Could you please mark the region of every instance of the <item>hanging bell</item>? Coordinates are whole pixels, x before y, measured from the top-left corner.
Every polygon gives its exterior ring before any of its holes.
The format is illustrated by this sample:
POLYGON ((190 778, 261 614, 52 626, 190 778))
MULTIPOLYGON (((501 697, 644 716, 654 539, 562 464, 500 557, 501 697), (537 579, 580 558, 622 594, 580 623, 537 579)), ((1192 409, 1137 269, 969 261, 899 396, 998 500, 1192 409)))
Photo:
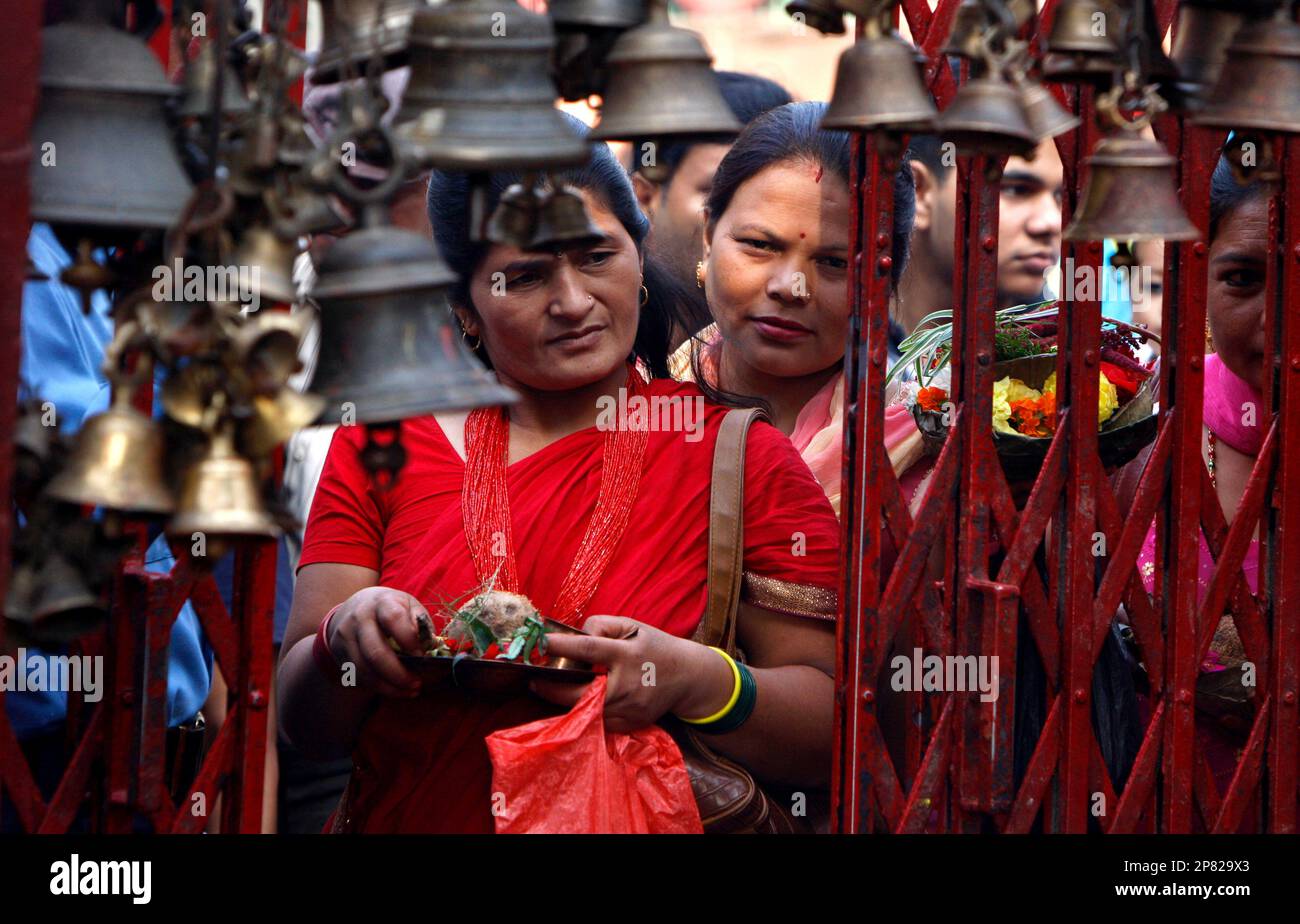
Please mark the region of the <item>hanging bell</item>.
POLYGON ((381 70, 390 70, 404 66, 407 60, 407 43, 413 17, 418 10, 426 7, 426 0, 321 0, 322 24, 322 43, 312 73, 312 83, 317 85, 337 82, 345 76, 364 76, 371 59, 381 59, 381 70))
POLYGON ((1203 110, 1193 117, 1198 125, 1223 129, 1300 132, 1300 26, 1283 14, 1272 19, 1247 22, 1237 33, 1229 47, 1218 81, 1203 110))
POLYGON ((232 353, 240 375, 244 377, 252 391, 257 394, 274 394, 286 385, 291 377, 303 367, 299 357, 300 344, 307 328, 306 314, 274 310, 263 310, 245 319, 231 338, 232 353))
POLYGON ((5 601, 4 615, 20 638, 21 643, 51 646, 69 643, 103 625, 108 617, 108 610, 100 596, 88 586, 82 574, 59 551, 50 551, 38 569, 28 564, 15 569, 5 601))
POLYGON ((229 537, 279 537, 280 529, 265 509, 259 484, 253 465, 236 453, 228 424, 218 429, 202 459, 185 473, 176 512, 166 529, 168 536, 189 537, 198 532, 211 540, 229 537))
POLYGON ((1224 5, 1214 5, 1202 0, 1181 3, 1173 34, 1172 59, 1179 73, 1179 88, 1191 106, 1199 108, 1204 102, 1203 98, 1216 84, 1227 55, 1228 46, 1244 21, 1244 17, 1234 8, 1224 5))
POLYGON ((1112 238, 1132 241, 1153 240, 1187 241, 1200 239, 1201 233, 1185 213, 1179 201, 1172 171, 1176 161, 1155 139, 1126 134, 1102 139, 1087 161, 1088 173, 1080 207, 1064 236, 1065 240, 1088 241, 1112 238))
MULTIPOLYGON (((205 42, 196 57, 186 65, 183 86, 183 94, 175 111, 176 115, 182 118, 204 118, 210 114, 213 98, 213 86, 217 78, 216 53, 215 42, 205 42)), ((220 69, 220 75, 223 82, 221 103, 223 115, 226 119, 236 118, 251 111, 252 106, 236 74, 226 62, 220 69)))
POLYGON ((1036 140, 1040 142, 1071 130, 1081 125, 1081 120, 1063 107, 1047 87, 1036 81, 1025 79, 1017 83, 1022 106, 1029 125, 1036 140))
POLYGON ((510 403, 516 395, 498 383, 472 355, 453 325, 445 290, 455 277, 442 261, 429 238, 384 225, 353 232, 335 243, 324 256, 312 294, 320 307, 320 354, 310 390, 327 400, 320 423, 365 423, 391 421, 440 411, 510 403))
POLYGON ((547 14, 556 28, 577 29, 609 28, 624 29, 635 27, 643 21, 645 12, 643 0, 550 0, 547 6, 547 14))
POLYGON ((961 153, 1027 157, 1036 147, 1037 137, 1028 120, 1021 96, 1016 87, 1005 80, 989 76, 973 77, 962 86, 948 107, 937 117, 936 130, 943 140, 953 142, 961 153))
POLYGON ((558 94, 548 69, 555 38, 549 19, 512 3, 503 5, 492 0, 451 0, 438 6, 421 9, 413 19, 410 37, 411 74, 396 119, 397 132, 411 156, 423 165, 450 170, 485 171, 561 168, 583 164, 588 158, 587 141, 571 129, 554 104, 558 94))
POLYGON ((118 385, 110 409, 91 417, 78 433, 66 466, 50 483, 46 493, 54 499, 82 505, 101 506, 115 510, 145 513, 169 513, 175 503, 164 476, 164 439, 158 424, 131 406, 129 388, 118 385))
POLYGON ((239 450, 253 459, 264 458, 299 430, 313 424, 320 416, 325 407, 325 400, 314 394, 299 392, 286 386, 273 396, 256 395, 251 398, 251 413, 241 424, 238 433, 239 450))
POLYGON ((574 188, 569 186, 547 189, 540 197, 536 229, 532 238, 524 249, 530 251, 552 251, 592 247, 603 239, 604 235, 591 221, 580 193, 574 188))
POLYGON ((254 294, 261 300, 283 303, 294 303, 297 299, 297 286, 293 278, 294 267, 300 251, 297 238, 289 240, 282 238, 269 228, 254 225, 246 230, 232 258, 232 263, 239 268, 248 268, 254 294))
POLYGON ((846 27, 843 11, 831 0, 793 0, 784 7, 785 12, 793 18, 802 16, 805 24, 824 34, 833 35, 845 35, 846 27))
POLYGON ((885 130, 903 133, 931 133, 938 113, 916 67, 911 46, 895 35, 862 38, 845 50, 839 60, 834 92, 821 124, 824 129, 856 131, 885 130))
POLYGON ((32 128, 31 217, 35 220, 92 230, 96 241, 106 242, 134 236, 139 230, 164 229, 175 223, 192 190, 173 147, 171 133, 164 117, 164 103, 176 93, 146 43, 110 25, 114 0, 75 0, 70 18, 41 32, 40 108, 32 128))
POLYGON ((486 239, 491 242, 525 249, 534 239, 537 232, 540 205, 537 192, 531 182, 512 184, 503 192, 487 224, 486 239))
POLYGON ((669 25, 666 6, 655 3, 647 23, 622 34, 607 57, 608 79, 601 108, 601 119, 589 137, 598 141, 625 140, 679 136, 735 136, 743 128, 723 97, 710 66, 712 59, 696 33, 669 25))
POLYGON ((979 0, 963 0, 957 10, 947 38, 940 54, 946 56, 956 56, 979 61, 984 53, 984 32, 993 26, 983 5, 979 0))
POLYGON ((1043 78, 1051 82, 1083 83, 1101 87, 1108 86, 1112 80, 1120 48, 1117 40, 1120 29, 1119 11, 1106 0, 1062 0, 1058 4, 1043 63, 1043 78))

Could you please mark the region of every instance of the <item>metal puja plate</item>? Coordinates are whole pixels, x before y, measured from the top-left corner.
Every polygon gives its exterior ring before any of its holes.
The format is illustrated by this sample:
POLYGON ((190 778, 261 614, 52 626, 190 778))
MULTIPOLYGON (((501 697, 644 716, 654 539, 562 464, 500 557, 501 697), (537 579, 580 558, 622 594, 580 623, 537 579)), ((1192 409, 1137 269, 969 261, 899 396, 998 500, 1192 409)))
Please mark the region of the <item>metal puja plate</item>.
POLYGON ((449 689, 457 688, 473 692, 494 693, 528 693, 529 683, 534 680, 576 684, 586 683, 595 678, 596 673, 588 667, 553 667, 491 659, 481 659, 463 655, 458 657, 433 657, 404 654, 398 654, 399 659, 403 665, 421 678, 425 690, 449 689))

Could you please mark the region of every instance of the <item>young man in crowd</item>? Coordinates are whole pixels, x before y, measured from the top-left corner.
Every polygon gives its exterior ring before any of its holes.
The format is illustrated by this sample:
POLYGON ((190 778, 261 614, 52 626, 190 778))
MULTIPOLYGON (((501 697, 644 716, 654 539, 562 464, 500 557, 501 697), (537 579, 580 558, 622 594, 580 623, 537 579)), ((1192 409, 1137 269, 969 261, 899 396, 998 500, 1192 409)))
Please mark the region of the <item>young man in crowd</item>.
MULTIPOLYGON (((1009 158, 1001 179, 997 292, 998 309, 1036 301, 1044 297, 1045 274, 1060 262, 1062 242, 1063 167, 1053 141, 1040 142, 1031 159, 1009 158)), ((952 307, 957 169, 953 152, 936 136, 914 137, 905 156, 913 172, 916 191, 916 208, 910 260, 900 285, 895 319, 909 334, 928 313, 952 307)))

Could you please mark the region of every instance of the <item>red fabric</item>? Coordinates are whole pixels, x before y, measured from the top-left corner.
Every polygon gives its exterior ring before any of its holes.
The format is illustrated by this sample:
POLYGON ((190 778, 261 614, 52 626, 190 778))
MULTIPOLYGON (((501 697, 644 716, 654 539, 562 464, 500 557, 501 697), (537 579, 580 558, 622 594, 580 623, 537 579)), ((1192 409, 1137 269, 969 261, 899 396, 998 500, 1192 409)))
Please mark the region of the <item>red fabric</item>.
MULTIPOLYGON (((361 426, 338 429, 314 499, 300 564, 336 562, 378 569, 380 584, 407 591, 431 608, 462 596, 477 584, 462 525, 460 498, 464 465, 432 416, 404 421, 401 432, 409 461, 387 494, 372 487, 356 456, 366 437, 361 426)), ((490 769, 484 735, 557 713, 538 699, 474 700, 461 695, 383 702, 362 731, 352 792, 352 816, 359 829, 381 831, 491 832, 490 769)), ((642 481, 625 534, 586 612, 629 616, 683 637, 692 633, 706 605, 709 492, 713 450, 725 408, 706 403, 702 438, 691 442, 691 432, 651 431, 642 481)), ((835 590, 838 584, 838 523, 826 497, 789 441, 769 424, 756 424, 750 431, 746 456, 745 571, 771 578, 835 590), (805 554, 796 556, 797 534, 805 536, 805 554)), ((513 532, 523 591, 544 614, 554 603, 599 495, 603 433, 592 427, 565 437, 507 468, 513 532)), ((694 384, 654 380, 650 395, 693 399, 701 394, 694 384)))
POLYGON ((494 771, 492 781, 496 833, 541 834, 546 833, 699 834, 704 832, 685 765, 678 746, 664 729, 654 726, 629 734, 605 733, 603 707, 607 678, 601 675, 568 714, 493 733, 486 740, 494 771))

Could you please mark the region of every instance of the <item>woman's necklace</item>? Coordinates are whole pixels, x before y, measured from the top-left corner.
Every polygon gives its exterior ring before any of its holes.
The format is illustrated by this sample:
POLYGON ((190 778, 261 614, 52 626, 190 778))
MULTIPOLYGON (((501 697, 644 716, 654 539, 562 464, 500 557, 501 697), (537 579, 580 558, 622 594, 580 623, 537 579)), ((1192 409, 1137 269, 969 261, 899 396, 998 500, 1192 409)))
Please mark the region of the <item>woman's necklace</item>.
POLYGON ((1216 440, 1214 432, 1207 428, 1208 458, 1207 467, 1211 482, 1212 487, 1217 493, 1216 462, 1216 440))
MULTIPOLYGON (((462 513, 465 534, 480 584, 512 592, 521 592, 512 533, 506 475, 509 443, 509 420, 506 408, 485 408, 472 410, 465 423, 466 469, 462 492, 462 513)), ((639 489, 649 428, 631 428, 622 420, 605 434, 600 488, 596 507, 549 616, 559 622, 577 626, 583 620, 582 609, 588 603, 623 534, 639 489)), ((646 396, 649 387, 639 374, 629 366, 627 384, 629 396, 646 396)))

